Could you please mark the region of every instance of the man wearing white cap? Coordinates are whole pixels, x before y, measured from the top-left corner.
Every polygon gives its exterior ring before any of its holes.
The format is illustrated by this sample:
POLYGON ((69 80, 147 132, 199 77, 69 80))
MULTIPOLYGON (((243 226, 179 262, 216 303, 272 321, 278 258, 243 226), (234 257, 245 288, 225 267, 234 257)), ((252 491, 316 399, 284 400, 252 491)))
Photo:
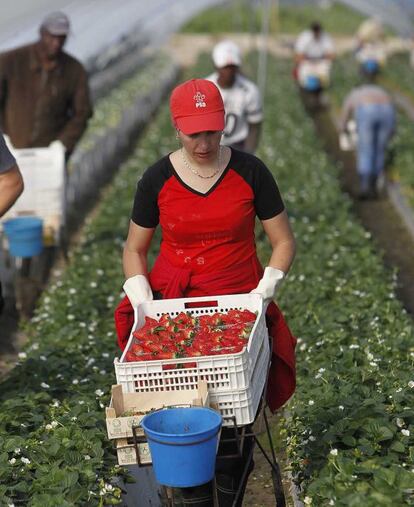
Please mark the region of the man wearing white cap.
POLYGON ((221 92, 225 108, 226 122, 222 143, 247 152, 254 153, 258 145, 261 125, 263 118, 262 102, 258 88, 255 84, 240 73, 241 59, 240 50, 234 42, 227 40, 219 43, 213 48, 212 59, 217 71, 206 78, 215 83, 221 92))
POLYGON ((14 148, 42 147, 59 145, 65 149, 68 156, 86 128, 87 122, 92 113, 86 71, 79 61, 62 50, 70 30, 69 20, 63 12, 55 12, 48 15, 40 25, 40 37, 37 42, 0 54, 0 118, 2 128, 14 148))

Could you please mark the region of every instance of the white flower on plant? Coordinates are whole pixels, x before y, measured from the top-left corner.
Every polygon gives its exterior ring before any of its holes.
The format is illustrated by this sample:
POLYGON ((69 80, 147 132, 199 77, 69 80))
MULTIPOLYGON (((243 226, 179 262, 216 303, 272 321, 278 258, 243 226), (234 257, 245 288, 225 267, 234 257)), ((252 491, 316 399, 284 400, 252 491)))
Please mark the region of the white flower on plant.
POLYGON ((312 498, 308 496, 305 496, 304 500, 304 504, 307 505, 311 505, 312 503, 312 498))
POLYGON ((104 270, 100 269, 97 269, 96 271, 99 276, 103 276, 105 274, 104 270))
POLYGON ((47 383, 43 382, 40 384, 42 388, 46 389, 50 388, 50 384, 49 386, 47 383))
POLYGON ((414 381, 409 381, 408 383, 408 387, 413 388, 414 388, 414 381))
POLYGON ((334 500, 332 499, 330 499, 329 504, 330 506, 334 506, 335 504, 334 500))
POLYGON ((324 368, 320 368, 318 371, 318 373, 323 373, 327 370, 324 368))
POLYGON ((77 385, 79 382, 79 380, 77 379, 73 379, 72 382, 72 384, 77 385))
POLYGON ((102 357, 105 358, 109 358, 109 353, 108 352, 104 352, 103 354, 102 352, 102 357))
POLYGON ((368 352, 367 354, 367 358, 369 361, 373 360, 374 357, 372 353, 368 352))
POLYGON ((395 392, 398 393, 402 391, 402 388, 400 387, 398 388, 397 388, 395 392))
POLYGON ((372 361, 368 363, 370 364, 369 365, 373 367, 377 367, 379 366, 375 363, 377 362, 372 361))
POLYGON ((80 400, 79 399, 78 404, 81 405, 85 404, 85 401, 84 400, 80 400))
POLYGON ((405 423, 403 419, 399 418, 397 418, 396 421, 397 426, 401 428, 405 425, 405 423))
POLYGON ((10 459, 9 462, 11 465, 14 465, 16 462, 17 461, 16 458, 14 458, 14 457, 10 459))
POLYGON ((312 434, 310 437, 309 435, 309 440, 312 442, 316 440, 316 439, 312 434))
POLYGON ((31 347, 32 350, 38 350, 39 346, 39 343, 36 342, 32 344, 31 347))
POLYGON ((7 504, 7 507, 15 507, 15 504, 14 503, 11 503, 7 504))
POLYGON ((19 455, 21 453, 21 449, 20 448, 16 448, 14 451, 14 455, 15 454, 19 455))
POLYGON ((406 429, 402 429, 401 432, 403 435, 408 437, 409 435, 410 437, 410 431, 406 429))
POLYGON ((72 314, 68 314, 67 316, 67 320, 70 320, 71 321, 75 319, 75 316, 72 314))
POLYGON ((27 358, 27 354, 24 352, 19 352, 18 354, 18 358, 20 359, 24 359, 27 358))
POLYGON ((58 400, 54 400, 52 404, 50 405, 53 407, 58 407, 60 406, 60 402, 58 400))
POLYGON ((338 408, 339 410, 343 411, 344 410, 344 406, 343 405, 339 405, 338 408))
POLYGON ((313 406, 315 402, 313 401, 315 400, 309 400, 308 403, 309 406, 313 406))
POLYGON ((101 396, 105 395, 104 394, 104 391, 100 390, 102 389, 97 389, 96 391, 95 389, 95 394, 100 397, 101 396))
POLYGON ((38 357, 41 359, 39 360, 46 361, 47 361, 47 357, 43 355, 42 355, 38 357))
POLYGON ((99 405, 101 409, 105 408, 105 405, 101 402, 99 402, 99 405))
POLYGON ((352 344, 348 347, 351 349, 358 349, 360 348, 359 345, 355 344, 352 344))
POLYGON ((29 459, 24 457, 21 457, 21 462, 28 465, 29 464, 31 463, 29 459))
POLYGON ((68 292, 72 295, 77 293, 77 289, 75 288, 69 288, 68 292))
POLYGON ((79 322, 79 327, 84 328, 86 327, 86 323, 84 322, 79 322))
POLYGON ((100 369, 99 374, 104 375, 106 375, 106 370, 101 370, 100 369))
POLYGON ((331 449, 330 454, 334 456, 337 456, 338 454, 338 449, 334 448, 335 449, 331 449))
POLYGON ((72 422, 73 421, 77 421, 78 418, 76 416, 72 416, 74 417, 71 417, 72 422))
POLYGON ((88 461, 92 459, 91 458, 89 455, 85 455, 84 458, 87 462, 88 461))
POLYGON ((92 288, 96 288, 98 285, 97 283, 93 281, 93 282, 90 283, 90 287, 92 288))

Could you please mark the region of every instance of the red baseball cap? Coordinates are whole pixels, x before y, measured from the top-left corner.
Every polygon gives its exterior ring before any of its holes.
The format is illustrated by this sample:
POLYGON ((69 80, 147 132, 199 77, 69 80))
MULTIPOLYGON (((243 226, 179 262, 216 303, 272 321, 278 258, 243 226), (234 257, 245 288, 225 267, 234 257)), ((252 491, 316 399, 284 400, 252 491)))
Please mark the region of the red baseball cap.
POLYGON ((219 90, 213 82, 205 79, 191 79, 177 86, 172 92, 170 99, 170 108, 172 120, 175 127, 187 135, 199 132, 208 131, 219 131, 224 129, 225 123, 225 114, 223 101, 219 90))

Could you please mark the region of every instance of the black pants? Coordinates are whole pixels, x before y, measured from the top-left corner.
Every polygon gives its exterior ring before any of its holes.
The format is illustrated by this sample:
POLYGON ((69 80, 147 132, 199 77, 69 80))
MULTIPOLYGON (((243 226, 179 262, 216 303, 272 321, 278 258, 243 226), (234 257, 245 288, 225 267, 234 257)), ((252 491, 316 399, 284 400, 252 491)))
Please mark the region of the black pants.
MULTIPOLYGON (((248 465, 248 472, 242 483, 241 481, 246 465, 254 445, 254 441, 253 437, 245 437, 241 456, 231 457, 226 456, 237 454, 237 442, 222 442, 226 440, 234 439, 234 428, 222 428, 218 453, 216 461, 216 480, 217 496, 220 507, 232 507, 237 492, 240 488, 241 492, 237 503, 237 507, 241 507, 248 477, 254 467, 253 459, 248 465)), ((175 488, 173 492, 174 496, 173 507, 212 507, 214 503, 213 496, 213 482, 203 485, 191 488, 175 488)), ((246 432, 251 433, 251 426, 246 426, 246 432)), ((240 436, 241 427, 238 430, 240 436)))

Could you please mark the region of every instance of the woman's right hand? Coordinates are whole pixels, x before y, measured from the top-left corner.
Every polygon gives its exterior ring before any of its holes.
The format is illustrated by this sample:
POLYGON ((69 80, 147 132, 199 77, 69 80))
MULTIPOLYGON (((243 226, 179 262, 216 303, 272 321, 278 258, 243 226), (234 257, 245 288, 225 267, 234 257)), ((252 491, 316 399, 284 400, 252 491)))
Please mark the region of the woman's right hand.
POLYGON ((129 278, 124 282, 123 288, 131 304, 135 308, 140 304, 146 301, 153 300, 153 296, 151 288, 146 276, 142 275, 136 275, 129 278))

